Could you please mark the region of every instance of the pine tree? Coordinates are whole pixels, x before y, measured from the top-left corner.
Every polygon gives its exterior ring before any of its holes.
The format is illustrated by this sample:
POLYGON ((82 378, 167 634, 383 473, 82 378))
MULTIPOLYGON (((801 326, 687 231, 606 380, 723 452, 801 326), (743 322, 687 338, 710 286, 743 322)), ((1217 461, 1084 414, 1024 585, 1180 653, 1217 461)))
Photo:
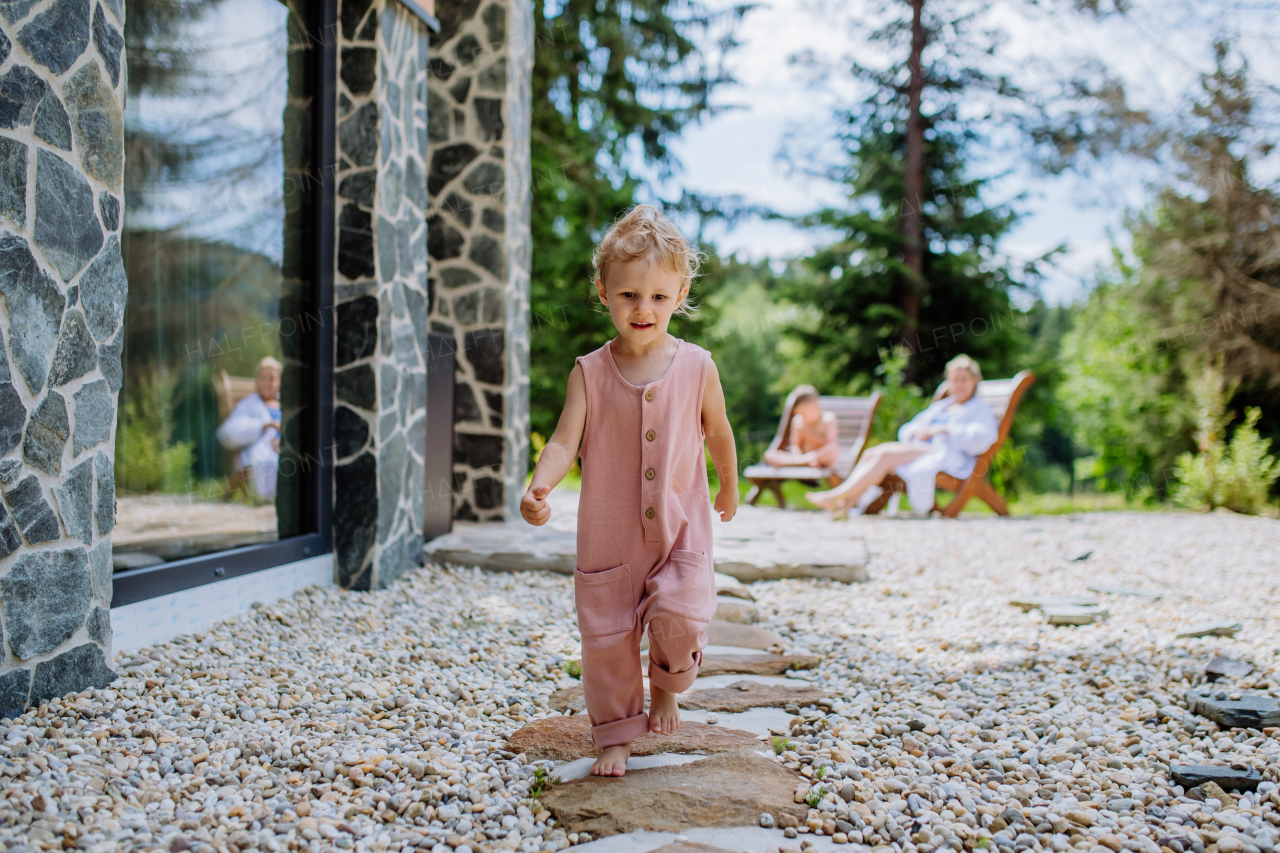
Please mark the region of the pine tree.
POLYGON ((960 102, 981 96, 993 104, 1022 97, 1008 79, 984 71, 985 50, 970 30, 973 17, 948 0, 881 5, 881 24, 866 34, 867 42, 882 44, 898 60, 881 69, 850 60, 849 73, 870 92, 868 97, 840 112, 837 139, 846 159, 832 171, 844 185, 849 204, 822 210, 802 219, 805 224, 834 229, 840 238, 804 259, 808 274, 793 281, 790 296, 817 308, 817 319, 796 329, 814 359, 826 363, 832 381, 853 387, 870 385, 886 348, 903 348, 908 352, 907 379, 931 388, 947 359, 959 352, 969 352, 993 375, 1011 369, 1022 337, 1010 295, 1034 269, 1017 270, 996 246, 1017 219, 1012 205, 988 202, 989 180, 975 176, 969 166, 975 146, 982 142, 983 121, 960 116, 960 102))

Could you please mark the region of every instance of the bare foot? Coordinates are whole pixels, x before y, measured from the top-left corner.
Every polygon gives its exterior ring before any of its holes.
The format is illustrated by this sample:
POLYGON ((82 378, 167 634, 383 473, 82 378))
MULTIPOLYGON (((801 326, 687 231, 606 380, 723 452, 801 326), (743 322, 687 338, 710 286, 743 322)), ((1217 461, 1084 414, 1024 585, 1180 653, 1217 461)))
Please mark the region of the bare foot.
POLYGON ((841 502, 839 496, 833 496, 831 491, 814 491, 805 493, 805 499, 810 503, 822 509, 833 511, 839 506, 841 502))
POLYGON ((591 775, 600 776, 613 776, 620 777, 625 774, 626 764, 629 757, 629 745, 624 744, 605 747, 602 751, 601 755, 593 764, 590 771, 591 775))
POLYGON ((843 514, 849 510, 850 502, 845 500, 844 494, 833 494, 829 492, 804 492, 804 499, 815 506, 837 515, 843 514))
POLYGON ((650 687, 650 706, 649 711, 650 731, 656 734, 672 734, 679 728, 680 722, 679 710, 676 695, 655 686, 651 682, 650 687))

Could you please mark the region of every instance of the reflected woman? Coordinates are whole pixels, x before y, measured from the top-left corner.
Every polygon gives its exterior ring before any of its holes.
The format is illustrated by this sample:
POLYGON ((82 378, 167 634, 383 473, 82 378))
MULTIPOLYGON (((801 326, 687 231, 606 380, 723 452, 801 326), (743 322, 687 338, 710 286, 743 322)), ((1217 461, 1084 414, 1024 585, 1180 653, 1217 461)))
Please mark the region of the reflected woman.
POLYGON ((998 436, 997 421, 989 406, 975 395, 981 374, 978 364, 966 355, 959 355, 946 364, 948 395, 937 401, 900 428, 897 441, 877 445, 867 450, 847 479, 833 490, 806 493, 811 503, 838 514, 854 506, 864 509, 883 493, 879 485, 889 473, 895 473, 905 482, 913 514, 924 516, 933 508, 937 473, 944 472, 961 480, 973 473, 976 459, 994 443, 998 436))
POLYGON ((236 460, 243 470, 250 470, 256 494, 264 500, 274 500, 279 462, 281 406, 278 398, 282 371, 282 363, 271 357, 265 357, 258 363, 255 373, 255 391, 240 401, 217 432, 218 439, 228 450, 240 450, 236 460))

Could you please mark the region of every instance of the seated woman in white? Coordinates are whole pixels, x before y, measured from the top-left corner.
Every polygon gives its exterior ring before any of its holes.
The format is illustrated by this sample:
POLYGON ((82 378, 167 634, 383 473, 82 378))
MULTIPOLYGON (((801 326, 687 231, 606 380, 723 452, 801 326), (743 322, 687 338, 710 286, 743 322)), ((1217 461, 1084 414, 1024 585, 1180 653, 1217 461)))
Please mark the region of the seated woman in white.
POLYGON ((240 450, 237 460, 242 469, 250 470, 255 491, 263 500, 272 500, 276 494, 281 418, 281 408, 278 396, 281 382, 282 366, 275 358, 267 357, 259 362, 255 372, 255 392, 248 395, 238 403, 226 421, 218 429, 217 436, 222 445, 230 450, 240 450))
POLYGON ((998 427, 993 411, 975 394, 981 375, 978 364, 964 354, 950 360, 946 367, 949 395, 929 406, 899 430, 899 441, 881 444, 867 450, 847 479, 833 490, 806 493, 806 497, 811 503, 838 513, 856 505, 862 510, 882 493, 879 486, 887 474, 896 473, 906 483, 909 500, 914 514, 927 515, 934 505, 936 476, 940 471, 962 480, 972 474, 976 459, 994 443, 998 435, 998 427))

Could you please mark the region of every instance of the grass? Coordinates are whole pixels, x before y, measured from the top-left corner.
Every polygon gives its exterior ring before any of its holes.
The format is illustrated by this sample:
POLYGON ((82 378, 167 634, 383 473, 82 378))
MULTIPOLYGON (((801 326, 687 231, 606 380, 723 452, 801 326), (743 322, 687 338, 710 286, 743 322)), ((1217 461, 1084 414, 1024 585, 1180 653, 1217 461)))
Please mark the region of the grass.
MULTIPOLYGON (((1009 502, 1010 515, 1015 516, 1060 515, 1077 513, 1168 509, 1168 505, 1150 504, 1140 501, 1126 500, 1124 495, 1117 493, 1084 492, 1075 494, 1053 493, 1019 495, 1009 502)), ((815 487, 793 480, 782 483, 783 495, 789 510, 820 511, 806 500, 803 495, 815 487)), ((971 499, 961 514, 994 515, 994 511, 979 499, 971 499)), ((576 492, 581 490, 580 472, 573 470, 557 488, 576 492)), ((708 479, 710 494, 713 500, 719 489, 719 483, 714 471, 708 470, 708 479)), ((740 497, 744 503, 751 484, 741 479, 738 484, 740 497)), ((954 497, 951 493, 940 491, 936 494, 938 504, 944 506, 954 497)), ((760 500, 760 506, 777 506, 772 494, 766 491, 760 500)), ((901 502, 902 509, 908 509, 909 503, 904 495, 901 502)), ((828 488, 825 483, 816 488, 828 488)), ((526 486, 531 477, 531 473, 526 479, 526 486)))
POLYGON ((537 801, 541 794, 554 785, 558 784, 562 781, 559 777, 549 776, 543 768, 539 767, 534 770, 534 778, 530 788, 530 800, 537 801))

